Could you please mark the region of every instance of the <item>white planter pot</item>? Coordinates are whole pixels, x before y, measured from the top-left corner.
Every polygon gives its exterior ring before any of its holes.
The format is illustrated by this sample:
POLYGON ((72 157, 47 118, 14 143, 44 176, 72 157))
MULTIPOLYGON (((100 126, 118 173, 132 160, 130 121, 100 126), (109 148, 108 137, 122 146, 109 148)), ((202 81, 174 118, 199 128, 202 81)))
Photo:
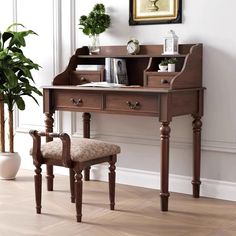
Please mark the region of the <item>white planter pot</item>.
POLYGON ((175 72, 175 64, 168 64, 168 72, 175 72))
POLYGON ((7 152, 5 153, 0 153, 0 177, 3 179, 15 179, 17 173, 19 169, 21 161, 21 159, 18 153, 17 152, 13 153, 9 153, 7 152))
POLYGON ((159 67, 160 71, 164 72, 167 71, 167 67, 169 66, 165 65, 160 65, 159 63, 159 67))

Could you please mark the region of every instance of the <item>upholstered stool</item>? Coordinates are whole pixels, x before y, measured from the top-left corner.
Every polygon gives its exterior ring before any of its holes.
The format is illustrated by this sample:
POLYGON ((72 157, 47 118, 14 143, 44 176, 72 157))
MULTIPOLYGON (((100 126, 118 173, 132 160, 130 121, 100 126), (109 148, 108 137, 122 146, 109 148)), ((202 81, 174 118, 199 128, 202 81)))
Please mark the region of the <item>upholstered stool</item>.
POLYGON ((35 184, 36 212, 40 215, 41 211, 41 204, 42 184, 41 165, 46 164, 59 166, 63 166, 70 169, 70 179, 75 181, 70 181, 71 197, 71 201, 76 203, 76 212, 77 222, 81 222, 82 214, 82 170, 92 165, 107 162, 110 164, 109 171, 109 187, 110 209, 114 211, 115 199, 115 165, 117 158, 117 154, 120 153, 120 147, 116 145, 92 139, 80 138, 70 138, 68 134, 64 133, 51 133, 39 132, 31 129, 30 134, 33 138, 33 147, 31 151, 31 154, 33 158, 33 162, 36 167, 34 180, 35 184), (53 138, 61 138, 41 145, 41 136, 45 136, 53 138))

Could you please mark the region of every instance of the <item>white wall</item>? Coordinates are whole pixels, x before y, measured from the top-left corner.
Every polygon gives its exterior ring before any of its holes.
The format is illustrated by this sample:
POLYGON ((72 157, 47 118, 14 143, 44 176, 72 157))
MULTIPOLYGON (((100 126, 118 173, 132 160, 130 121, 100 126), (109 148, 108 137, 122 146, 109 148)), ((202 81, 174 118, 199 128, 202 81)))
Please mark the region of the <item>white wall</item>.
MULTIPOLYGON (((236 158, 235 154, 236 148, 236 124, 235 120, 236 114, 236 110, 234 105, 236 96, 234 91, 236 83, 235 77, 236 71, 235 63, 236 55, 236 46, 234 37, 236 30, 233 26, 235 1, 229 0, 222 8, 222 1, 218 0, 212 1, 206 1, 202 0, 196 1, 183 1, 183 24, 174 24, 131 26, 128 25, 129 11, 129 1, 124 0, 120 0, 119 3, 107 0, 102 1, 106 6, 112 18, 112 24, 111 28, 101 35, 100 41, 101 45, 108 45, 125 44, 130 37, 135 37, 139 40, 141 44, 162 44, 163 37, 169 29, 173 29, 179 37, 180 43, 195 43, 200 42, 204 45, 203 68, 203 84, 207 88, 205 95, 202 140, 203 151, 202 152, 202 170, 201 174, 202 178, 236 182, 236 177, 234 168, 236 164, 236 158)), ((125 117, 119 116, 108 116, 96 115, 96 121, 95 130, 104 138, 110 138, 121 143, 123 152, 119 162, 120 166, 125 167, 151 171, 159 171, 159 148, 157 136, 159 132, 159 125, 156 119, 150 118, 125 117)), ((170 173, 184 176, 191 176, 192 172, 191 167, 192 162, 191 145, 192 140, 191 117, 179 117, 174 119, 171 125, 172 130, 171 135, 172 144, 170 168, 170 173)), ((80 15, 88 13, 96 2, 92 0, 83 5, 79 0, 77 2, 77 20, 80 15)), ((81 31, 77 29, 77 46, 87 45, 88 40, 87 36, 83 35, 81 31)))
MULTIPOLYGON (((0 27, 10 24, 14 16, 20 22, 39 33, 39 37, 31 39, 29 52, 43 68, 35 75, 39 84, 49 83, 54 75, 65 68, 68 60, 74 49, 88 43, 88 37, 82 34, 78 25, 80 15, 88 13, 94 4, 98 2, 104 2, 112 19, 112 25, 100 38, 101 45, 124 45, 130 37, 137 37, 141 44, 161 44, 163 37, 169 29, 173 29, 179 37, 181 43, 191 43, 200 42, 204 44, 203 82, 207 89, 205 95, 202 140, 202 168, 201 175, 203 179, 202 191, 204 195, 236 200, 236 192, 231 188, 235 187, 236 177, 234 169, 236 162, 235 154, 236 150, 236 110, 234 104, 236 96, 234 92, 236 68, 234 64, 236 55, 236 46, 235 41, 236 29, 233 25, 236 2, 232 0, 228 0, 224 7, 221 0, 207 1, 201 0, 183 1, 183 24, 177 24, 132 26, 128 26, 129 10, 129 1, 125 0, 116 1, 102 0, 98 1, 66 0, 37 1, 23 0, 6 1, 0 0, 1 6, 7 7, 12 14, 12 18, 5 14, 0 16, 0 27), (14 12, 11 8, 17 1, 17 7, 14 12), (221 187, 223 191, 216 191, 221 187)), ((133 184, 149 187, 158 187, 159 157, 159 123, 157 119, 148 117, 138 117, 114 115, 102 115, 94 114, 92 121, 92 134, 98 138, 115 142, 121 145, 122 149, 118 164, 118 182, 133 184)), ((192 140, 191 117, 186 116, 174 118, 172 123, 170 160, 171 186, 171 191, 189 192, 191 187, 190 182, 192 171, 192 161, 191 144, 192 140), (180 184, 176 187, 176 181, 180 184)), ((33 104, 28 106, 28 110, 20 114, 17 121, 17 133, 16 137, 18 150, 23 154, 22 168, 32 168, 32 163, 27 154, 30 143, 26 130, 32 127, 43 127, 42 108, 36 108, 33 104), (26 140, 27 145, 22 145, 22 139, 26 140), (28 122, 29 113, 33 118, 28 122)), ((80 114, 63 113, 56 117, 58 125, 57 130, 61 128, 75 135, 81 135, 80 114)))

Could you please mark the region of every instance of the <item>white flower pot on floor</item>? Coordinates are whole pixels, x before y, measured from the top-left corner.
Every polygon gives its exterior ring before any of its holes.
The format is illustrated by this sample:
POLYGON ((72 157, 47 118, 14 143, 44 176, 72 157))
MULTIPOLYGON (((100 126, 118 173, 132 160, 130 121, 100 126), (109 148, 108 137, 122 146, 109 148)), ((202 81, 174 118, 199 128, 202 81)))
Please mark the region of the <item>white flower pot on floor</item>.
POLYGON ((18 153, 17 152, 13 153, 8 153, 10 152, 1 153, 0 151, 0 177, 3 179, 8 179, 6 180, 15 179, 17 173, 19 169, 21 161, 21 159, 18 153))

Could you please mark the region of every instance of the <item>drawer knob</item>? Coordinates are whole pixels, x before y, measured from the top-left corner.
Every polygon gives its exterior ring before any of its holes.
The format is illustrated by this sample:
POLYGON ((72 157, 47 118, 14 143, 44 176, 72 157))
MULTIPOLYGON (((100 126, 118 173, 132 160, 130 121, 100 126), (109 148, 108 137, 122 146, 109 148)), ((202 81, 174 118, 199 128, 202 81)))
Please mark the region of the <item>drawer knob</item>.
POLYGON ((140 107, 140 103, 138 102, 133 103, 129 101, 126 102, 126 103, 129 107, 129 108, 133 110, 141 108, 140 107))
POLYGON ((84 77, 82 77, 79 79, 83 82, 87 81, 86 80, 86 78, 84 77))
POLYGON ((169 81, 165 79, 161 79, 161 84, 169 84, 169 81))
POLYGON ((73 104, 77 106, 81 105, 83 102, 81 98, 77 99, 72 98, 70 99, 73 104))

